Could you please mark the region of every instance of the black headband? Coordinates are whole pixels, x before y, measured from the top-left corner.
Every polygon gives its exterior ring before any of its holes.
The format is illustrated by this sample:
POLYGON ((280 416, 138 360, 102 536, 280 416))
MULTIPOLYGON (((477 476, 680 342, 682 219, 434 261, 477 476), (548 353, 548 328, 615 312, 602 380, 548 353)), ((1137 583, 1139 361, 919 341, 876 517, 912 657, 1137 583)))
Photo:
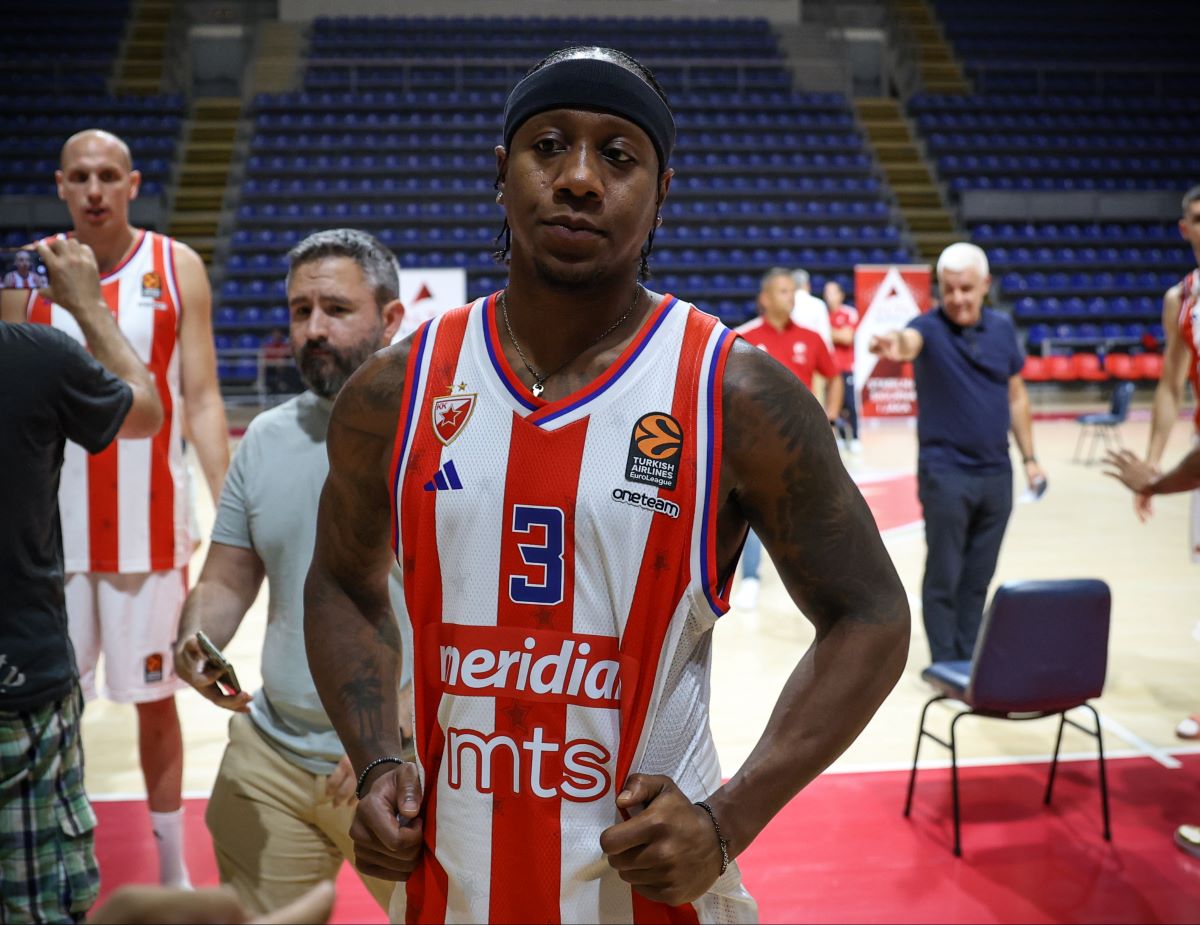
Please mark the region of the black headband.
POLYGON ((510 93, 504 108, 504 145, 508 148, 518 127, 533 115, 553 109, 577 109, 610 113, 627 119, 646 132, 655 147, 661 169, 665 169, 673 149, 676 133, 674 120, 669 108, 649 84, 634 72, 609 60, 598 58, 567 58, 542 68, 522 79, 510 93))

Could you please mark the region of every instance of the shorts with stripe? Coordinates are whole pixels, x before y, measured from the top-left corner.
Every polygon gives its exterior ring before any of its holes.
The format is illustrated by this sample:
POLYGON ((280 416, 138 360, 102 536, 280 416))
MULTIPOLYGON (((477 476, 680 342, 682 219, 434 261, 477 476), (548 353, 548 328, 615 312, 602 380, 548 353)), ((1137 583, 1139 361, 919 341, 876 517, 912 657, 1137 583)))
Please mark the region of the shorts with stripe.
POLYGON ((66 574, 65 591, 70 635, 84 695, 89 701, 95 698, 97 667, 101 650, 104 655, 104 695, 115 702, 138 704, 166 699, 186 685, 174 672, 173 647, 188 586, 184 568, 144 573, 79 572, 66 574))
POLYGON ((99 890, 99 871, 93 848, 96 818, 85 793, 80 721, 84 701, 77 685, 61 699, 27 712, 0 711, 0 884, 0 922, 79 922, 96 900, 99 890))

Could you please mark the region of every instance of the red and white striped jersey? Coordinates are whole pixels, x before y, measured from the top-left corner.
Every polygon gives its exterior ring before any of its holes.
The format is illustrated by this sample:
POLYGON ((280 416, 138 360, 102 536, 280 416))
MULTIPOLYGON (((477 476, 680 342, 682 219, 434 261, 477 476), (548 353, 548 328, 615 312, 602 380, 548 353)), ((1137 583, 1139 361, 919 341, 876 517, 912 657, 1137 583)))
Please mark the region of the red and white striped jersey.
MULTIPOLYGON (((101 279, 102 294, 122 332, 153 375, 164 410, 164 424, 153 438, 116 440, 100 454, 91 455, 72 441, 66 444, 60 483, 59 500, 66 571, 139 573, 185 567, 191 554, 186 473, 179 416, 175 413, 181 392, 178 338, 181 303, 175 275, 172 238, 148 231, 139 231, 139 239, 125 261, 101 279)), ((81 329, 69 311, 33 293, 26 307, 30 321, 54 326, 86 345, 81 329)))
POLYGON ((691 800, 702 799, 722 783, 708 718, 711 628, 727 607, 727 584, 716 575, 715 512, 722 442, 721 396, 724 365, 735 336, 716 319, 672 297, 664 297, 614 364, 588 387, 550 404, 534 397, 515 375, 500 347, 495 295, 432 320, 414 333, 393 459, 394 537, 415 642, 415 737, 425 797, 423 862, 393 898, 392 920, 415 922, 753 922, 758 914, 735 865, 696 903, 672 908, 643 899, 610 868, 599 846, 600 833, 621 819, 614 802, 629 773, 668 774, 691 800))
POLYGON ((1179 334, 1189 349, 1188 375, 1197 404, 1194 419, 1196 431, 1200 435, 1200 268, 1192 271, 1180 281, 1180 309, 1178 317, 1179 334))

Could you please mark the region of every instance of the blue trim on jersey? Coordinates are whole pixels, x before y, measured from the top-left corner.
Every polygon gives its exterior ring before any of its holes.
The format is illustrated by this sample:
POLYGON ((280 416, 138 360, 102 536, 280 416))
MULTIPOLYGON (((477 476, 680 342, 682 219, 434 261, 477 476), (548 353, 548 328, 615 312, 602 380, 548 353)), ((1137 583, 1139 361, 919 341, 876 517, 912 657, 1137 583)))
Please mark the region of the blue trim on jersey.
POLYGON ((614 385, 643 352, 672 310, 678 302, 678 298, 673 297, 659 315, 658 319, 644 336, 641 342, 627 359, 608 380, 605 384, 594 392, 583 396, 569 404, 539 419, 536 423, 541 426, 573 411, 585 404, 597 398, 614 385))
POLYGON ((484 303, 481 313, 483 339, 490 360, 497 377, 512 396, 524 407, 530 411, 536 411, 540 406, 533 403, 513 387, 505 373, 496 354, 490 335, 488 319, 488 312, 489 308, 495 311, 494 298, 488 298, 484 303))
POLYGON ((420 327, 414 336, 417 358, 414 366, 415 380, 412 384, 406 382, 406 386, 410 391, 407 411, 406 411, 400 452, 398 456, 395 476, 392 488, 393 503, 396 511, 396 533, 394 539, 394 548, 398 557, 401 546, 401 521, 398 488, 401 481, 407 455, 410 448, 409 441, 414 431, 412 425, 415 407, 425 351, 429 341, 429 332, 434 322, 430 320, 420 327))
POLYGON ((726 611, 712 595, 712 582, 708 573, 708 557, 711 492, 714 475, 714 461, 713 444, 715 428, 715 410, 714 406, 716 375, 720 357, 727 338, 734 336, 728 329, 724 329, 718 338, 712 354, 706 387, 707 403, 707 425, 708 451, 705 466, 704 494, 700 556, 701 578, 705 597, 716 616, 722 616, 726 611))

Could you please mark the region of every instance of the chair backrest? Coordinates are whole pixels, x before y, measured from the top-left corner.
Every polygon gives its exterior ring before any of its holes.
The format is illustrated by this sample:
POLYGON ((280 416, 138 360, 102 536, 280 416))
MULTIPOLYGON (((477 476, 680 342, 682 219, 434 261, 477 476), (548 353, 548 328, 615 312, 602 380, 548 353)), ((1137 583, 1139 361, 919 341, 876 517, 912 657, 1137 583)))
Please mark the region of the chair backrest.
POLYGON ((1077 706, 1102 692, 1106 674, 1111 602, 1109 586, 1097 578, 1014 582, 998 587, 983 621, 976 644, 966 702, 978 712, 1001 713, 1028 712, 1055 712, 1077 706))
POLYGON ((1125 421, 1129 412, 1131 401, 1135 388, 1135 383, 1131 381, 1123 381, 1115 386, 1111 402, 1110 413, 1120 422, 1125 421))

